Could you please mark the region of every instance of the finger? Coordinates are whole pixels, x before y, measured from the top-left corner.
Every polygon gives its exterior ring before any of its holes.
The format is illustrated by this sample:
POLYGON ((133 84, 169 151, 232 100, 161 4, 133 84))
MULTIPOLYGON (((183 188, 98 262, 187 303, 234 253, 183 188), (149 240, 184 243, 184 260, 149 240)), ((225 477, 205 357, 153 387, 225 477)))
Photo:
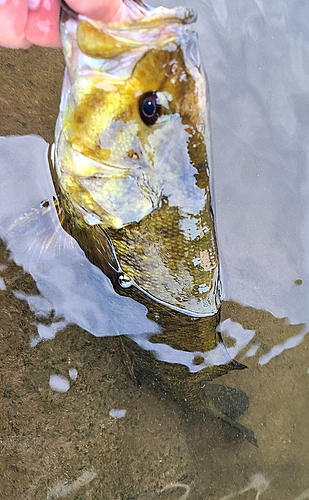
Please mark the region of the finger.
MULTIPOLYGON (((58 0, 41 0, 37 8, 29 10, 27 23, 25 31, 26 39, 33 44, 51 47, 60 47, 61 43, 59 31, 59 16, 60 6, 58 0)), ((32 0, 33 5, 35 6, 35 0, 32 0)), ((31 3, 29 5, 30 8, 31 3)))
POLYGON ((2 0, 0 3, 0 45, 10 48, 27 48, 30 44, 25 39, 24 32, 27 21, 28 8, 25 0, 2 0))
POLYGON ((74 11, 93 19, 100 20, 104 22, 117 21, 128 19, 127 8, 122 0, 67 0, 68 4, 74 11))

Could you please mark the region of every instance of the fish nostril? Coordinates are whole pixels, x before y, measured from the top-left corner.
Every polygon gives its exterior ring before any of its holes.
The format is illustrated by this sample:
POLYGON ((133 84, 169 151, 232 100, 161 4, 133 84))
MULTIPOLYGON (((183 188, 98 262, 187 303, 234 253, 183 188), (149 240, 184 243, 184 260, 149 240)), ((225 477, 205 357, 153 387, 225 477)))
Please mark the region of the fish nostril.
POLYGON ((138 154, 134 151, 133 150, 129 150, 127 153, 127 156, 132 159, 136 160, 140 160, 140 158, 138 154))

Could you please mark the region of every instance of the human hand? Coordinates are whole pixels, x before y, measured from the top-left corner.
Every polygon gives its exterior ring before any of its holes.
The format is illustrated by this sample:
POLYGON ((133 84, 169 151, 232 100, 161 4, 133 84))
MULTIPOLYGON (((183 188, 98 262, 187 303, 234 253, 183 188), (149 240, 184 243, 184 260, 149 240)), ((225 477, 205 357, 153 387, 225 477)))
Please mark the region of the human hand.
MULTIPOLYGON (((0 0, 0 45, 10 48, 28 48, 31 44, 35 44, 50 47, 60 47, 61 43, 59 31, 59 22, 60 0, 0 0)), ((126 13, 126 7, 121 0, 67 0, 67 4, 75 11, 88 17, 106 22, 123 20, 127 18, 126 13)))

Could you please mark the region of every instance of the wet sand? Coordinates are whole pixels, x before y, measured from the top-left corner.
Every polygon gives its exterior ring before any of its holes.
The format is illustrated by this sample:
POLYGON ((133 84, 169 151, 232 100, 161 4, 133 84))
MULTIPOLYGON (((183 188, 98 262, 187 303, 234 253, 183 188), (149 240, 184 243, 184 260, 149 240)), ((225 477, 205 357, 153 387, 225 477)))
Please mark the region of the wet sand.
POLYGON ((57 117, 64 65, 61 50, 41 48, 34 46, 27 50, 9 50, 0 47, 0 76, 1 80, 0 103, 1 114, 0 135, 16 135, 36 134, 40 135, 48 142, 53 142, 53 128, 57 117))

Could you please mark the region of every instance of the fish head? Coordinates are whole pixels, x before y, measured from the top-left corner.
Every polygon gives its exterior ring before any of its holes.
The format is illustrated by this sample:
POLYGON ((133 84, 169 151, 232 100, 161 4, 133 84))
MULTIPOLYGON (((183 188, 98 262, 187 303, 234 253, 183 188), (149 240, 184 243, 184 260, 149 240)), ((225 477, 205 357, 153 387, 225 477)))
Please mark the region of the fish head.
POLYGON ((201 316, 215 314, 219 307, 219 270, 213 216, 210 197, 210 137, 207 83, 201 67, 197 45, 197 36, 191 26, 196 17, 191 9, 151 9, 138 2, 126 0, 132 18, 130 22, 105 23, 63 13, 61 24, 62 39, 67 67, 56 131, 56 157, 55 166, 58 184, 74 209, 74 216, 90 226, 97 225, 106 231, 129 283, 133 283, 147 295, 163 304, 186 313, 201 316))
POLYGON ((207 111, 206 88, 199 64, 196 35, 189 27, 194 17, 192 10, 176 9, 171 13, 167 8, 159 13, 152 14, 151 9, 146 15, 128 23, 118 23, 106 24, 82 18, 68 19, 62 23, 65 55, 68 69, 59 127, 63 136, 58 145, 58 152, 61 157, 59 173, 77 204, 96 214, 102 222, 116 228, 138 221, 159 207, 164 197, 170 197, 173 191, 179 207, 182 197, 185 211, 189 198, 194 205, 194 195, 201 204, 203 195, 198 189, 194 194, 192 174, 197 173, 192 166, 205 165, 207 133, 205 115, 207 111), (188 179, 192 193, 188 193, 188 179))

